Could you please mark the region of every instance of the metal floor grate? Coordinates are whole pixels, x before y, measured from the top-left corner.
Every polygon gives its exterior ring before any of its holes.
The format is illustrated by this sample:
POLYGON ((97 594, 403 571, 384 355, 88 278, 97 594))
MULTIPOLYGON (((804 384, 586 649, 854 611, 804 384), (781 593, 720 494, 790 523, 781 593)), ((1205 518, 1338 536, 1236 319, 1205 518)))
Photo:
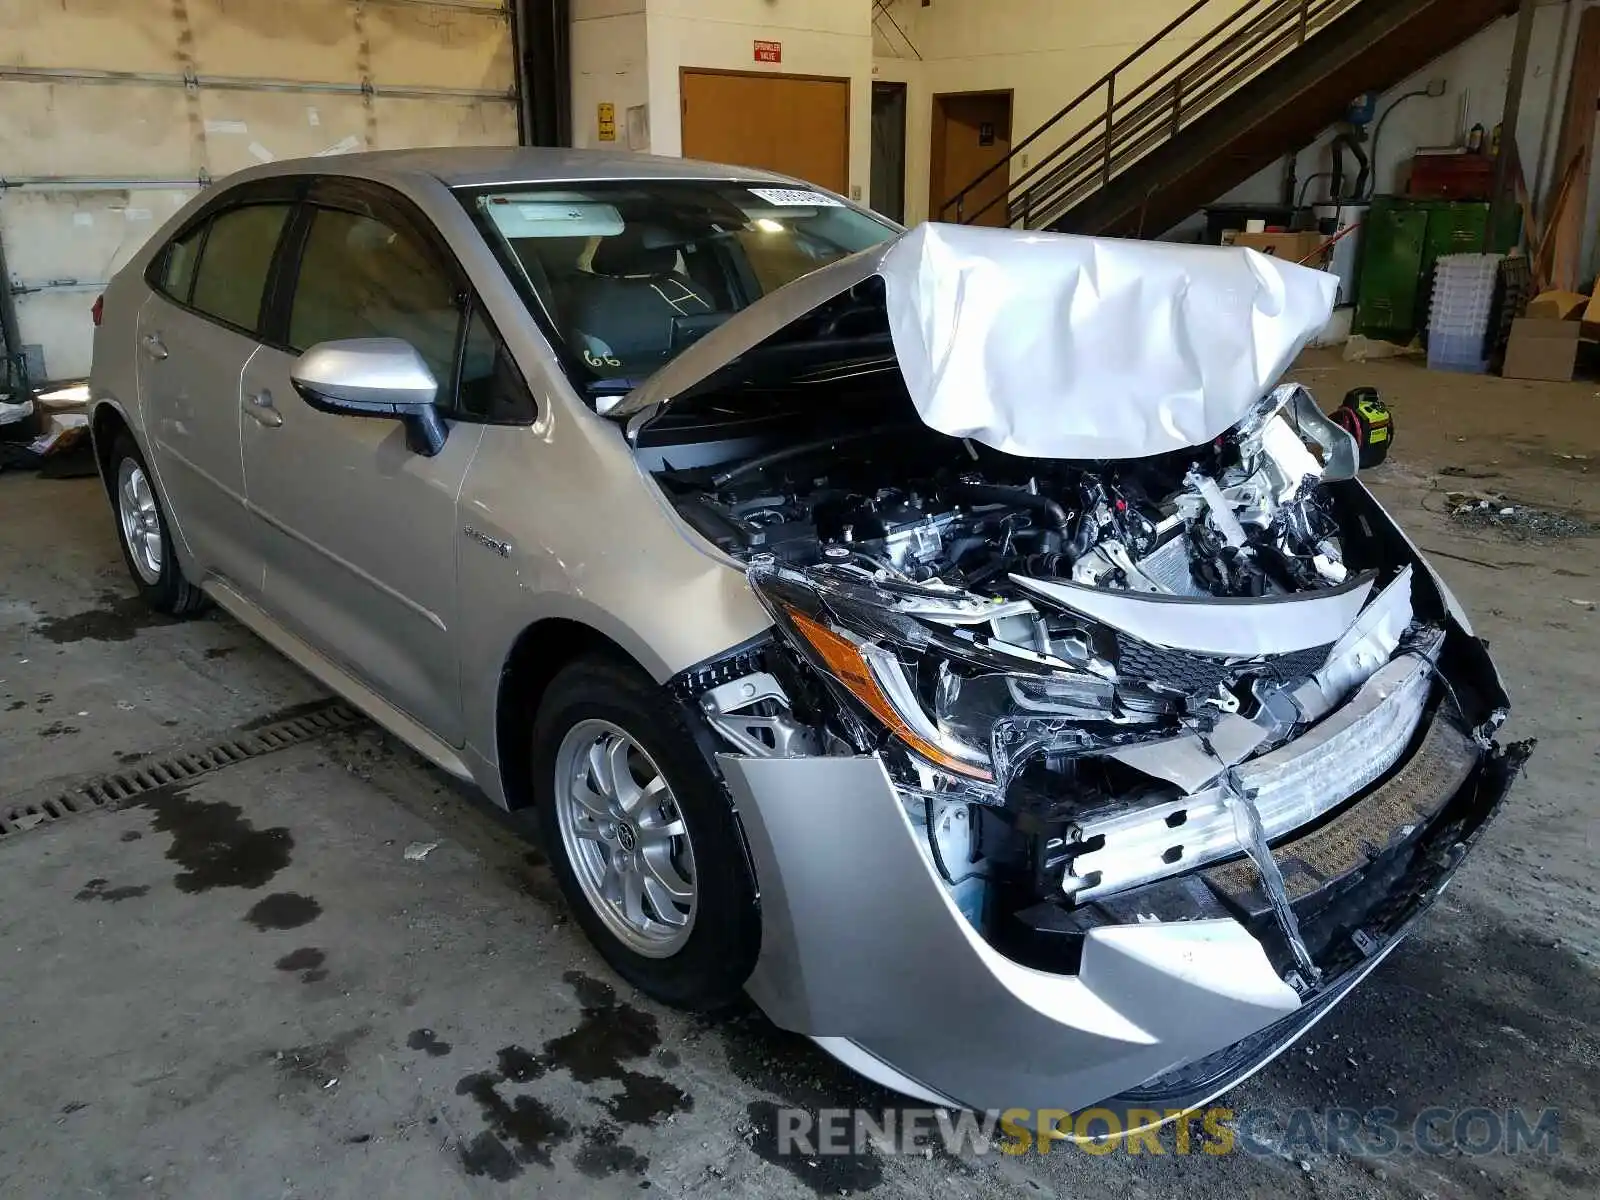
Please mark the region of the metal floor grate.
POLYGON ((118 804, 155 789, 192 780, 236 763, 281 750, 360 723, 365 719, 357 710, 340 700, 329 700, 323 706, 195 748, 175 751, 93 779, 50 798, 31 803, 0 807, 0 840, 39 825, 118 804))

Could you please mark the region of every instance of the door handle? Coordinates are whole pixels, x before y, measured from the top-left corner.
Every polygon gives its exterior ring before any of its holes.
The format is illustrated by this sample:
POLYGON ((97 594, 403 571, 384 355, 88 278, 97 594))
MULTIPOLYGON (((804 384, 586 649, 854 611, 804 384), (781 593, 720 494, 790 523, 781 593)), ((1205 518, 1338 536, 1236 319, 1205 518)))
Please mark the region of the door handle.
POLYGON ((246 395, 242 407, 245 413, 267 428, 277 428, 283 424, 283 415, 274 407, 271 392, 265 388, 258 392, 246 395))
POLYGON ((159 334, 151 333, 143 336, 141 340, 146 355, 155 360, 164 360, 170 356, 159 334))

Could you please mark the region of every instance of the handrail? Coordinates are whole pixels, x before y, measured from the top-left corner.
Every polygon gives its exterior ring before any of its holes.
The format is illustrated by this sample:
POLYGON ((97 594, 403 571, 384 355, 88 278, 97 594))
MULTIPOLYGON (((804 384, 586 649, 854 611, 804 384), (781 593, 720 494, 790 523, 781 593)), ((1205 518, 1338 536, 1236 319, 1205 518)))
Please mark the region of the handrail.
MULTIPOLYGON (((1166 64, 1161 74, 1165 74, 1191 56, 1209 40, 1219 34, 1253 8, 1264 2, 1270 5, 1282 4, 1286 0, 1248 0, 1242 7, 1238 7, 1219 25, 1197 39, 1166 64)), ((1105 117, 1097 117, 1071 136, 1071 140, 1046 155, 1010 184, 1007 192, 1017 190, 1029 179, 1041 172, 1059 157, 1064 146, 1070 144, 1098 125, 1106 121, 1105 117)), ((1155 75, 1148 78, 1131 92, 1120 98, 1111 93, 1110 113, 1114 114, 1114 110, 1121 107, 1151 87, 1161 76, 1155 75)), ((942 206, 941 212, 948 208, 952 202, 959 202, 978 182, 1004 165, 1004 160, 993 165, 987 173, 942 206)), ((1111 77, 1115 73, 1115 69, 1089 89, 1087 93, 1079 97, 1079 102, 1100 87, 1112 88, 1115 84, 1111 77)), ((1030 142, 1045 132, 1045 126, 1014 148, 1012 154, 1018 153, 1030 142)), ((998 197, 964 220, 969 222, 976 219, 998 202, 998 197)), ((958 220, 961 219, 961 210, 958 204, 958 220)), ((1145 49, 1149 49, 1154 43, 1147 43, 1145 49)), ((1124 60, 1123 67, 1132 60, 1124 60)), ((1212 0, 1203 0, 1206 4, 1212 0)), ((1297 0, 1288 0, 1291 4, 1297 0)))
POLYGON ((958 201, 1062 119, 1083 101, 1108 82, 1118 72, 1130 65, 1212 0, 1198 0, 1180 14, 1138 48, 1132 52, 1041 125, 1025 139, 1013 146, 1007 156, 987 169, 941 207, 941 211, 958 201))
POLYGON ((1004 202, 1006 223, 1030 227, 1046 222, 1179 133, 1185 124, 1297 47, 1359 0, 1230 0, 1228 13, 1125 91, 1118 86, 1130 68, 1215 0, 1197 0, 994 163, 936 209, 934 219, 943 219, 952 206, 959 223, 973 223, 1004 202), (1085 120, 1013 180, 1009 169, 1016 158, 1102 92, 1105 102, 1085 111, 1085 120), (1004 169, 1007 185, 972 212, 966 210, 973 193, 1004 169))
MULTIPOLYGON (((1113 122, 1109 144, 1104 136, 1080 153, 1100 153, 1098 170, 1102 183, 1166 139, 1150 137, 1146 130, 1153 124, 1167 123, 1169 137, 1180 130, 1184 116, 1202 112, 1242 83, 1255 66, 1275 57, 1286 34, 1281 9, 1264 14, 1259 28, 1267 33, 1240 44, 1248 53, 1244 66, 1226 69, 1204 58, 1192 68, 1204 79, 1184 91, 1185 75, 1162 87, 1172 90, 1172 112, 1167 114, 1164 97, 1152 96, 1130 114, 1113 122), (1129 157, 1124 147, 1137 143, 1141 153, 1129 157)), ((1059 214, 1061 198, 1081 187, 1072 173, 1076 158, 1052 170, 1051 176, 1023 192, 1023 208, 1030 219, 1042 213, 1052 219, 1059 214), (1043 201, 1033 193, 1041 191, 1047 194, 1043 201)), ((1033 173, 1053 166, 1066 150, 1080 142, 1083 132, 1094 132, 1104 119, 1098 117, 1039 164, 1033 173)), ((967 218, 975 221, 1003 198, 998 196, 967 218)), ((1010 205, 1010 192, 1018 190, 1029 176, 1024 176, 1014 183, 1005 198, 1010 205)), ((1212 52, 1221 55, 1227 43, 1212 52)), ((1321 0, 1335 5, 1342 0, 1321 0)))

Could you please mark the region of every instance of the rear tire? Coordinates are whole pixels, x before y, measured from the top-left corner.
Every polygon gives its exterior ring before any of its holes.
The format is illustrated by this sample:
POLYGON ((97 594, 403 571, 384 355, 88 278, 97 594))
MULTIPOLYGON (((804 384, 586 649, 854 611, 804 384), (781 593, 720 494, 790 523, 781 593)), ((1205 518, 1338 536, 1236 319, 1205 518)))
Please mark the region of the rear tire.
POLYGON ((115 437, 107 462, 107 477, 118 538, 128 570, 144 602, 157 611, 182 618, 200 612, 208 602, 203 592, 185 578, 174 550, 169 521, 158 497, 149 468, 131 436, 125 430, 115 437))
POLYGON ((637 668, 608 656, 579 658, 559 671, 548 687, 533 722, 531 756, 536 816, 551 866, 580 927, 619 975, 654 999, 676 1007, 703 1011, 734 1002, 753 968, 760 945, 759 905, 739 823, 723 787, 677 704, 637 668))

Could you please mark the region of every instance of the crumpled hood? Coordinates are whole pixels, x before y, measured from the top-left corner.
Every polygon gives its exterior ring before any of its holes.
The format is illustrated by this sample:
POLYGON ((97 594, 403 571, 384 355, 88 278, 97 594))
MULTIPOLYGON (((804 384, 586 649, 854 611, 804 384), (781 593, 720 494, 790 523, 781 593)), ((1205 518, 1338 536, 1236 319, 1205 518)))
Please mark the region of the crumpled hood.
POLYGON ((929 223, 906 234, 889 250, 879 271, 886 283, 890 328, 902 374, 922 420, 936 430, 1021 456, 1069 459, 1110 459, 1148 456, 1208 442, 1240 421, 1332 315, 1336 278, 1246 249, 1031 233, 929 223))
POLYGON ((1207 442, 1239 423, 1331 316, 1337 279, 1245 249, 1050 234, 928 223, 884 244, 813 272, 751 305, 668 364, 608 412, 617 419, 654 411, 801 316, 875 274, 884 278, 892 343, 912 401, 929 427, 1017 455, 1066 459, 1140 458, 1207 442))

